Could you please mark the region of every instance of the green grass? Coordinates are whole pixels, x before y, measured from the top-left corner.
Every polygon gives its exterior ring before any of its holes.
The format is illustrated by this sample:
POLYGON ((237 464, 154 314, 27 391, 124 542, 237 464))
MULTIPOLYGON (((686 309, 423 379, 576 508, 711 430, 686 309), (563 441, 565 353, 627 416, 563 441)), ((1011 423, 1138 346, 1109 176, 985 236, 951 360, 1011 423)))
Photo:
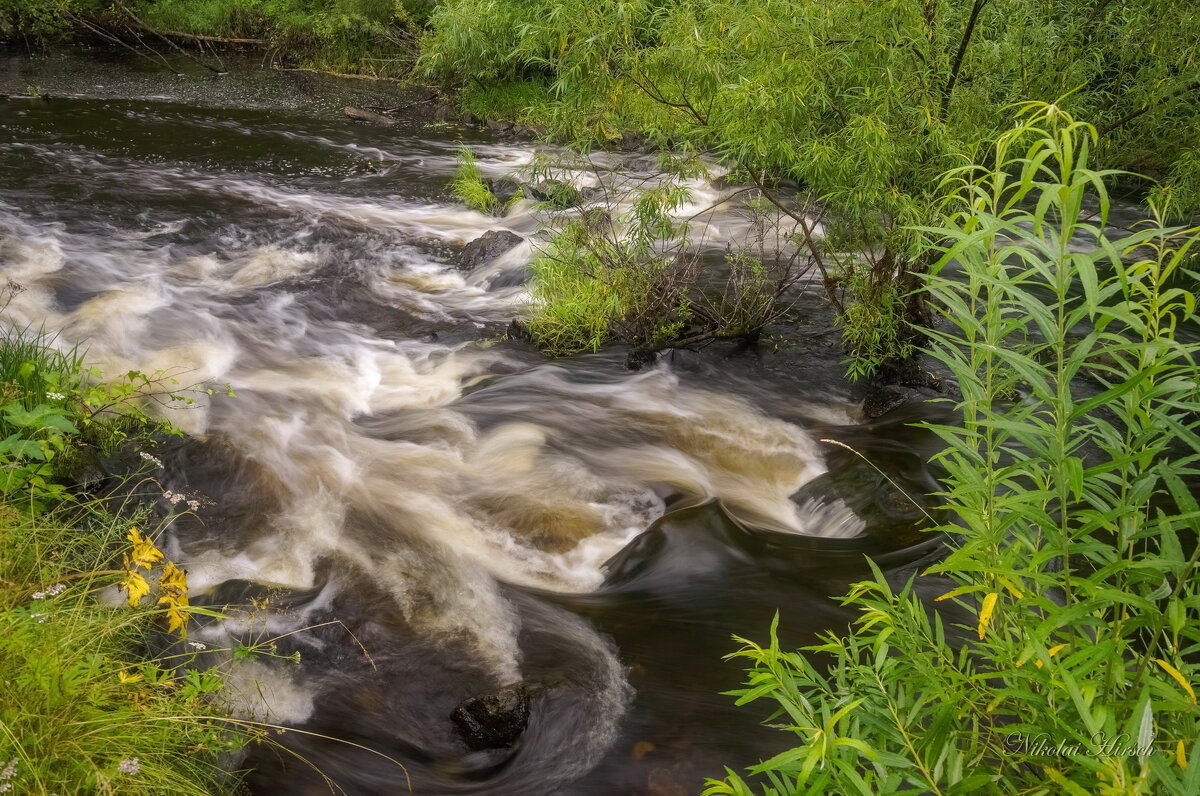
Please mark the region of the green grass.
POLYGON ((10 330, 0 335, 0 424, 0 466, 4 475, 0 500, 0 793, 61 796, 103 793, 200 795, 233 790, 237 780, 221 766, 222 756, 242 744, 255 729, 233 722, 208 698, 222 684, 219 670, 199 667, 195 649, 164 634, 164 617, 187 617, 187 608, 185 579, 169 581, 170 563, 131 564, 130 528, 149 517, 112 514, 88 495, 69 488, 67 477, 82 453, 102 437, 129 443, 161 427, 136 407, 137 388, 151 383, 138 373, 117 384, 92 384, 77 350, 59 351, 48 336, 10 330), (157 585, 153 600, 123 601, 113 586, 133 578, 157 585), (153 646, 170 650, 158 656, 147 652, 153 646), (169 643, 149 644, 153 636, 169 643))
POLYGON ((517 80, 485 86, 473 83, 464 86, 459 96, 459 106, 465 112, 485 120, 509 121, 519 125, 541 125, 546 122, 553 106, 553 98, 549 87, 541 82, 530 80, 517 80))
POLYGON ((586 351, 596 351, 612 338, 612 324, 629 310, 629 298, 612 279, 616 274, 609 273, 607 278, 599 271, 604 270, 599 262, 582 257, 566 256, 559 250, 538 255, 534 261, 531 287, 535 310, 525 324, 533 340, 550 356, 563 356, 586 351))
POLYGON ((195 656, 186 652, 150 661, 140 656, 147 636, 156 632, 159 608, 106 605, 97 593, 117 580, 122 543, 131 523, 89 506, 31 516, 9 506, 0 506, 0 769, 15 759, 14 773, 5 783, 21 794, 191 794, 208 794, 229 784, 230 777, 220 766, 221 756, 242 742, 201 690, 180 678, 195 656))
POLYGON ((468 207, 482 213, 493 213, 500 209, 500 202, 485 182, 472 152, 467 147, 461 147, 458 153, 459 164, 450 190, 468 207))

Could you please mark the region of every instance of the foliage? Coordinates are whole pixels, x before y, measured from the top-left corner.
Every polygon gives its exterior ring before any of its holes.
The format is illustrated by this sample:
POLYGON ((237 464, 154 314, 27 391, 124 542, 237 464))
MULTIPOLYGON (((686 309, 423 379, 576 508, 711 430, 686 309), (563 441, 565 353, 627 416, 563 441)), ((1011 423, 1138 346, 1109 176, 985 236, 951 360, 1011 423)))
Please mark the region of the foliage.
POLYGON ((530 172, 548 198, 539 206, 551 215, 545 225, 550 241, 534 258, 531 287, 534 309, 525 326, 533 340, 553 356, 596 350, 609 341, 629 345, 629 364, 635 366, 665 347, 702 345, 718 339, 755 340, 763 327, 788 308, 784 295, 803 274, 797 253, 784 231, 759 208, 748 208, 753 233, 742 249, 728 251, 723 264, 712 263, 692 240, 690 221, 676 216, 690 195, 684 179, 695 174, 699 164, 690 158, 663 158, 664 174, 651 180, 641 180, 632 188, 613 188, 603 182, 592 192, 603 197, 576 213, 555 215, 552 211, 579 203, 579 191, 566 178, 562 165, 535 160, 530 172))
MULTIPOLYGON (((0 774, 0 792, 79 794, 100 792, 202 794, 231 789, 236 779, 226 771, 229 753, 258 732, 255 726, 233 720, 207 698, 221 686, 221 672, 211 664, 201 665, 196 645, 185 645, 188 616, 213 612, 189 605, 186 574, 125 519, 108 512, 104 503, 66 487, 83 450, 133 442, 163 428, 138 406, 160 383, 135 372, 113 383, 91 382, 78 350, 60 350, 52 337, 9 328, 0 337, 0 434, 0 462, 6 472, 0 504, 0 774), (145 652, 161 618, 180 640, 158 657, 145 652), (97 598, 117 584, 127 590, 129 607, 115 609, 97 598), (144 597, 153 593, 155 601, 143 608, 144 597), (124 553, 124 568, 111 566, 124 553)), ((167 492, 163 496, 172 503, 186 498, 167 492)))
MULTIPOLYGON (((943 601, 968 621, 955 627, 917 598, 924 576, 895 589, 882 574, 855 586, 843 601, 863 612, 848 636, 829 633, 819 645, 794 652, 747 642, 739 654, 754 667, 738 701, 772 700, 801 745, 753 768, 765 793, 959 793, 1182 794, 1200 791, 1200 711, 1194 685, 1200 673, 1200 552, 1196 532, 1200 509, 1192 490, 1200 457, 1197 343, 1175 338, 1178 327, 1195 322, 1195 296, 1177 285, 1200 230, 1164 227, 1161 207, 1152 205, 1153 221, 1117 239, 1106 233, 1108 172, 1092 170, 1096 132, 1055 107, 1030 106, 1021 125, 997 139, 992 169, 963 167, 946 178, 955 189, 946 224, 927 231, 942 244, 927 288, 947 324, 930 332, 934 355, 952 370, 962 390, 962 427, 931 426, 948 445, 938 458, 948 472, 945 498, 958 523, 941 528, 957 541, 933 572, 951 581, 943 601), (1011 383, 1006 369, 1018 371, 1028 391, 1018 403, 996 402, 997 390, 1011 383), (1087 367, 1104 386, 1091 390, 1074 379, 1087 367), (1028 335, 1040 353, 1009 343, 1028 335)), ((709 782, 707 796, 754 792, 742 777, 730 771, 726 780, 709 782)))
POLYGON ((905 333, 905 305, 899 287, 893 282, 873 283, 869 270, 858 268, 852 270, 848 279, 848 290, 854 297, 839 317, 847 347, 854 355, 846 361, 849 379, 870 378, 889 360, 908 358, 914 351, 913 341, 905 333))
POLYGON ((494 213, 500 206, 500 202, 484 180, 472 152, 467 147, 462 147, 457 155, 459 163, 451 189, 456 196, 470 208, 482 213, 494 213))
POLYGON ((196 649, 184 646, 160 658, 145 660, 134 653, 154 631, 159 610, 109 607, 96 600, 96 593, 120 575, 106 564, 128 528, 127 522, 89 504, 29 517, 5 505, 0 521, 0 704, 0 767, 12 773, 3 782, 17 793, 207 794, 232 784, 218 763, 243 742, 244 732, 233 732, 223 713, 204 697, 220 686, 220 672, 201 666, 196 649))
POLYGON ((459 105, 464 112, 485 120, 499 119, 510 120, 517 124, 527 125, 540 124, 550 111, 551 101, 545 84, 537 81, 517 80, 512 82, 487 86, 477 83, 471 83, 463 87, 458 98, 459 105))
POLYGON ((101 0, 0 0, 0 35, 20 31, 46 35, 100 30, 138 45, 146 44, 130 33, 142 25, 166 32, 239 40, 264 40, 276 54, 319 69, 386 77, 406 74, 415 60, 415 33, 431 9, 432 0, 405 3, 400 0, 334 0, 325 3, 314 0, 128 0, 120 4, 101 0))
POLYGON ((648 296, 648 281, 662 266, 661 262, 607 264, 586 248, 587 230, 581 222, 569 226, 534 258, 533 265, 532 297, 535 305, 534 313, 526 322, 526 328, 540 347, 552 356, 561 356, 587 350, 594 351, 613 338, 615 325, 640 309, 640 305, 648 296))
MULTIPOLYGON (((975 0, 966 4, 908 0, 868 3, 846 0, 665 0, 629 0, 611 5, 572 0, 445 0, 432 14, 420 61, 424 73, 477 95, 506 86, 547 87, 542 100, 526 99, 524 107, 544 107, 541 121, 563 136, 588 143, 611 141, 629 129, 664 145, 718 152, 783 207, 796 210, 769 178, 790 177, 819 202, 805 210, 807 245, 838 313, 860 301, 869 305, 860 315, 888 317, 893 293, 908 294, 923 267, 921 226, 938 222, 938 177, 948 168, 987 157, 991 140, 1011 125, 1011 104, 1024 100, 1058 101, 1066 111, 1094 120, 1105 136, 1097 154, 1103 162, 1166 175, 1178 211, 1200 207, 1200 82, 1195 77, 1200 54, 1200 17, 1187 0, 975 0), (860 265, 844 255, 870 262, 869 283, 854 285, 860 265)), ((900 357, 917 340, 906 327, 903 334, 877 336, 860 352, 861 336, 849 335, 849 351, 868 360, 900 357)), ((904 321, 922 323, 922 307, 905 303, 904 321)), ((859 329, 859 318, 850 317, 846 329, 859 329)))

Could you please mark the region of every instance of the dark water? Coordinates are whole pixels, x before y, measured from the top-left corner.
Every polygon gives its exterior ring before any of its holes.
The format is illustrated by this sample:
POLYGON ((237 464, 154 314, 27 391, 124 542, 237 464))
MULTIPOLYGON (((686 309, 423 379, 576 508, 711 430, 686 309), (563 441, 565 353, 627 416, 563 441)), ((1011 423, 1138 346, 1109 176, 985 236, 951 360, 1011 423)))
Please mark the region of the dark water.
MULTIPOLYGON (((499 220, 464 209, 448 195, 457 145, 466 137, 486 170, 497 175, 529 161, 535 147, 416 121, 385 130, 354 126, 293 85, 244 97, 225 86, 225 102, 182 101, 173 79, 110 66, 116 85, 162 87, 165 97, 127 100, 84 85, 76 98, 0 100, 0 270, 24 288, 5 309, 8 322, 55 330, 110 375, 137 368, 194 403, 161 410, 192 438, 158 449, 157 484, 202 503, 195 513, 163 512, 168 554, 187 565, 196 602, 237 605, 227 622, 198 622, 190 636, 212 648, 274 639, 278 656, 231 664, 230 698, 243 714, 305 730, 249 753, 250 785, 255 793, 444 794, 688 794, 727 766, 746 766, 787 746, 788 736, 759 726, 765 708, 738 708, 721 692, 741 684, 732 633, 762 640, 776 611, 786 645, 803 644, 850 619, 830 597, 867 575, 866 553, 899 579, 913 573, 941 544, 916 532, 920 513, 856 456, 821 439, 837 439, 866 454, 914 495, 935 488, 924 464, 933 443, 907 416, 867 424, 841 376, 830 327, 818 319, 776 329, 758 354, 676 353, 637 373, 624 370, 621 351, 552 361, 503 335, 528 298, 516 278, 529 246, 468 273, 455 264, 462 245, 493 227, 532 236, 538 223, 527 205, 499 220), (513 749, 471 752, 448 719, 460 700, 520 681, 532 694, 529 726, 513 749)), ((743 230, 734 213, 714 219, 710 242, 718 248, 743 230)), ((696 204, 729 190, 697 182, 696 204)), ((9 82, 38 70, 10 58, 9 82)), ((612 159, 615 175, 646 166, 612 159)), ((83 85, 80 67, 54 80, 83 85)))

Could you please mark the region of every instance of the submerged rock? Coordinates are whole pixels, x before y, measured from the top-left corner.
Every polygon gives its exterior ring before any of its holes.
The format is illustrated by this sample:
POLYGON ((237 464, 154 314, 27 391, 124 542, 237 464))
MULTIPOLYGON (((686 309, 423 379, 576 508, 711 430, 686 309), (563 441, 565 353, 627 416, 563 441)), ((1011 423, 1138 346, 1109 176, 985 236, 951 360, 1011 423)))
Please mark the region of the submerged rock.
POLYGON ((528 723, 530 712, 530 695, 524 685, 518 684, 505 687, 487 694, 466 699, 455 708, 450 717, 456 728, 458 735, 469 748, 476 751, 511 747, 524 731, 528 723))
POLYGON ((472 269, 494 260, 524 242, 522 237, 507 230, 491 230, 467 244, 462 253, 460 260, 462 267, 472 269))
POLYGON ((900 407, 919 394, 915 390, 897 385, 891 384, 872 389, 864 399, 862 410, 864 415, 868 418, 877 418, 900 407))

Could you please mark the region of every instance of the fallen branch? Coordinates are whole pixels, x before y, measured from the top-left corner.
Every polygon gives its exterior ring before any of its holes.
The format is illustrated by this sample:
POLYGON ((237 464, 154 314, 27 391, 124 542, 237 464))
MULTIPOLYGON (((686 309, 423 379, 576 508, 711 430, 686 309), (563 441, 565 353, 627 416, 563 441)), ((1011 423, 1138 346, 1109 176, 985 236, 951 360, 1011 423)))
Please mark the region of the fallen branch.
POLYGON ((124 3, 117 0, 116 6, 126 13, 133 22, 136 27, 154 35, 172 48, 199 65, 219 75, 224 74, 223 70, 214 67, 195 57, 164 35, 164 33, 146 24, 139 18, 124 3))
POLYGON ((118 45, 151 62, 162 66, 173 74, 180 74, 159 53, 151 48, 147 48, 157 56, 159 60, 157 61, 122 39, 90 23, 85 19, 69 12, 65 14, 76 23, 108 41, 118 45))
POLYGON ((391 117, 371 111, 352 107, 345 107, 342 112, 347 116, 358 121, 362 121, 381 126, 391 126, 396 124, 397 120, 391 117))
POLYGON ((284 67, 272 66, 273 71, 290 72, 307 72, 327 75, 335 77, 351 79, 379 81, 392 82, 401 84, 405 81, 396 78, 392 78, 358 74, 337 73, 313 68, 303 67, 284 67))
POLYGON ((212 36, 151 28, 139 21, 139 25, 149 31, 162 36, 192 40, 199 42, 226 44, 236 44, 262 46, 270 45, 269 39, 249 38, 223 37, 212 36))

